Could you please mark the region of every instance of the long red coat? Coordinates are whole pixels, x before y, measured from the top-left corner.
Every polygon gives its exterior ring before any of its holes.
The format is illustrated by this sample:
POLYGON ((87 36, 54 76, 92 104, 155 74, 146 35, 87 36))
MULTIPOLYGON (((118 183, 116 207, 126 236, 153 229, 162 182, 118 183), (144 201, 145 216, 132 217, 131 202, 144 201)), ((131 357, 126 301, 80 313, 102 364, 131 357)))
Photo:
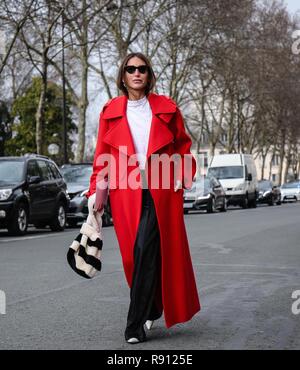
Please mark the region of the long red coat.
MULTIPOLYGON (((161 245, 162 271, 162 298, 166 328, 178 323, 187 321, 200 310, 200 305, 189 249, 183 214, 183 189, 174 192, 175 176, 183 181, 183 188, 189 188, 192 182, 184 177, 183 172, 177 172, 177 176, 171 175, 171 189, 151 188, 151 154, 169 154, 177 153, 181 155, 188 154, 192 159, 192 179, 196 170, 196 163, 194 157, 190 154, 191 138, 186 134, 181 113, 174 101, 165 96, 149 93, 148 98, 153 113, 151 125, 147 155, 148 169, 146 170, 149 187, 155 206, 159 226, 161 245)), ((113 220, 122 258, 125 273, 129 288, 131 285, 134 265, 133 250, 141 213, 142 189, 121 188, 119 175, 120 161, 136 153, 126 115, 127 97, 122 96, 110 100, 104 107, 100 115, 100 124, 89 191, 87 197, 95 192, 97 175, 104 165, 97 163, 98 155, 109 153, 115 158, 117 170, 113 176, 117 186, 110 186, 110 201, 113 220)), ((133 165, 127 165, 127 179, 133 169, 137 174, 138 162, 133 165)))

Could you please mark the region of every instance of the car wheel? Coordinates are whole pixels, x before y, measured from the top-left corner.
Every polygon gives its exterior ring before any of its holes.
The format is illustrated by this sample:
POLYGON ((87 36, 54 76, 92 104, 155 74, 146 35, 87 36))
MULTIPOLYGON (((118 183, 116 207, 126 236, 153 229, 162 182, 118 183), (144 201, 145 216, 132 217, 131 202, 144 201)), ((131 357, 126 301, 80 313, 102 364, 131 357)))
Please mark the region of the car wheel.
POLYGON ((184 209, 184 214, 188 214, 190 212, 186 209, 184 209))
POLYGON ((66 223, 66 207, 64 203, 63 202, 59 202, 56 207, 55 212, 53 218, 53 220, 51 220, 50 227, 52 231, 62 231, 65 229, 66 223))
POLYGON ((242 208, 246 209, 247 207, 248 209, 249 204, 248 195, 246 195, 243 200, 241 204, 242 208))
POLYGON ((211 200, 208 205, 207 209, 207 213, 214 213, 216 210, 216 205, 215 198, 211 198, 211 200))
POLYGON ((9 233, 13 235, 22 235, 26 234, 28 226, 28 212, 27 208, 24 203, 21 203, 17 205, 12 217, 10 226, 8 228, 9 233))
POLYGON ((227 202, 225 198, 223 201, 222 209, 221 207, 220 210, 222 212, 226 212, 227 210, 227 202))
POLYGON ((268 206, 274 206, 274 200, 273 196, 272 196, 268 204, 270 205, 268 206))
POLYGON ((252 208, 257 208, 257 200, 256 195, 251 204, 252 208))

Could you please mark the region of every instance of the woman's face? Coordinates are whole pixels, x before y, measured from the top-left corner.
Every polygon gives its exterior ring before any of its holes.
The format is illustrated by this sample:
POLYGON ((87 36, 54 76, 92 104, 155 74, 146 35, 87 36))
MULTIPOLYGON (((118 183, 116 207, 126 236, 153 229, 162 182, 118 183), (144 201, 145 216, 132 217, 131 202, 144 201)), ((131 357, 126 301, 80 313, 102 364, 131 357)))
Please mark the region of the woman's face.
MULTIPOLYGON (((135 69, 133 73, 129 73, 129 72, 125 70, 124 74, 123 79, 128 90, 142 91, 146 88, 148 80, 149 73, 147 67, 145 73, 140 72, 138 69, 135 69)), ((137 57, 132 57, 127 63, 127 67, 132 66, 137 67, 142 66, 146 66, 146 63, 141 59, 137 57)))

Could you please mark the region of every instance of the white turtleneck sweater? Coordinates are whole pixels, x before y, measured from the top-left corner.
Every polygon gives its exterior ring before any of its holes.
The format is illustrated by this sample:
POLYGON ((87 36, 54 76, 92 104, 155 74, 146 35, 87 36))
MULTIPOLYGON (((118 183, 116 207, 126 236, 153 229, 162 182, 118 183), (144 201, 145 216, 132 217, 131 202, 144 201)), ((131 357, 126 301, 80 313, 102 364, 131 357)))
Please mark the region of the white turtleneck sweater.
POLYGON ((140 169, 145 169, 146 156, 148 147, 149 137, 151 125, 152 117, 152 113, 150 105, 148 100, 146 96, 141 99, 137 100, 128 100, 127 105, 127 118, 133 140, 137 157, 139 164, 140 169))

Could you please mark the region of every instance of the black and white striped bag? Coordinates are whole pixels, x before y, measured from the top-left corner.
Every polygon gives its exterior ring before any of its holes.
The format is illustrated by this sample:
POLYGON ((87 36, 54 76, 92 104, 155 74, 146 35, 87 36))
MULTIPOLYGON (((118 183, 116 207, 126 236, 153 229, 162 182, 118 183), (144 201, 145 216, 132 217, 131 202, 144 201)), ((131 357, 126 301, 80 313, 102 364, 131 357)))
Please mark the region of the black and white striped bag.
POLYGON ((101 271, 101 262, 100 257, 103 244, 103 240, 101 232, 97 232, 91 225, 84 222, 80 230, 80 233, 75 239, 70 246, 67 255, 67 260, 70 266, 76 273, 85 278, 90 279, 94 277, 97 273, 101 271))

